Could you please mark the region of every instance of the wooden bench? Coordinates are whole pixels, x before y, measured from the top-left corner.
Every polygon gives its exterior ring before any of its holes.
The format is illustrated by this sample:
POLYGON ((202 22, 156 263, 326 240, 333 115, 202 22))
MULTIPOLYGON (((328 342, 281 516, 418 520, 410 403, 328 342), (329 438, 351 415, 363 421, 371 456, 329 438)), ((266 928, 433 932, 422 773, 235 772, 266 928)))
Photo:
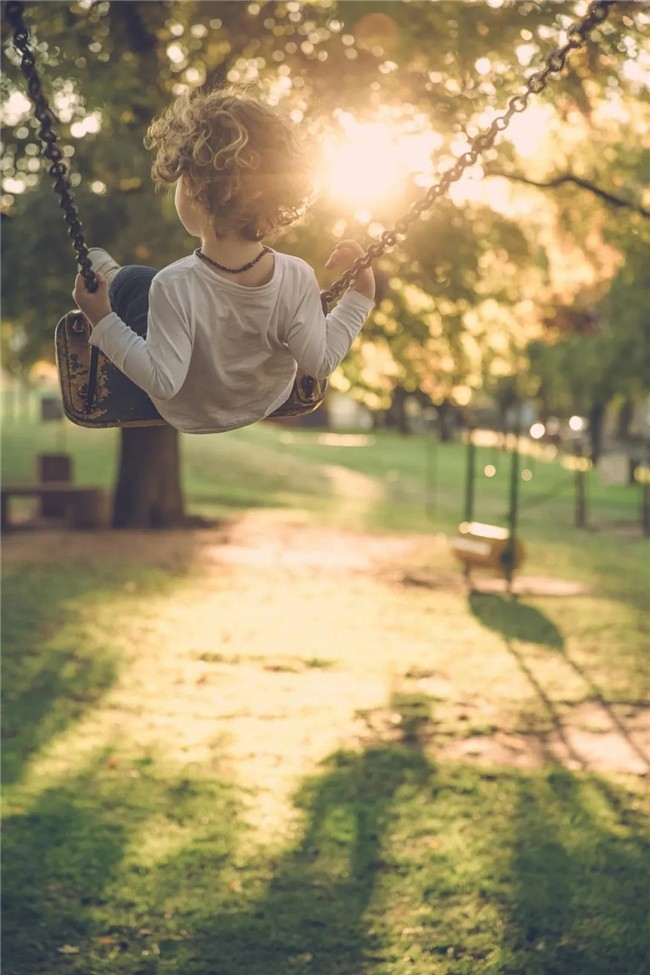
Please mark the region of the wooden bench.
POLYGON ((36 484, 2 485, 0 489, 1 507, 0 524, 3 530, 11 529, 9 514, 9 500, 13 497, 34 497, 42 500, 47 497, 60 501, 66 523, 72 529, 95 529, 108 527, 109 522, 108 499, 105 490, 95 487, 84 487, 65 482, 50 481, 46 483, 36 484))

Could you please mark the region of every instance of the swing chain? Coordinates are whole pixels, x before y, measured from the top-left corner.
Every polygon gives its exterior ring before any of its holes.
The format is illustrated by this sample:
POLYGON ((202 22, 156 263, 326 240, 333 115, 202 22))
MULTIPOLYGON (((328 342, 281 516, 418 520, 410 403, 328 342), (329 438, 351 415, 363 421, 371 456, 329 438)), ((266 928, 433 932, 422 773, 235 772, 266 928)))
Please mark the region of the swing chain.
MULTIPOLYGON (((397 221, 392 229, 384 231, 377 242, 369 246, 365 254, 359 257, 330 288, 320 293, 324 308, 342 295, 350 286, 358 274, 398 242, 398 238, 404 236, 412 224, 459 180, 467 168, 476 164, 480 155, 493 146, 499 134, 507 129, 514 115, 524 111, 532 94, 538 94, 545 90, 550 75, 563 71, 570 52, 583 46, 590 31, 605 20, 615 0, 592 0, 586 14, 568 27, 566 43, 548 55, 544 68, 526 78, 524 90, 510 99, 506 111, 494 119, 489 127, 470 141, 469 150, 458 157, 454 166, 444 173, 438 183, 433 185, 422 198, 411 205, 407 214, 397 221)), ((21 57, 21 68, 26 78, 36 117, 40 124, 39 135, 44 146, 44 155, 51 163, 49 172, 54 181, 54 190, 58 194, 83 278, 89 291, 97 290, 97 279, 92 268, 70 186, 67 164, 56 142, 57 136, 53 128, 54 116, 43 93, 34 55, 29 44, 29 31, 23 19, 24 4, 18 0, 8 0, 6 7, 7 17, 13 28, 13 42, 21 57)))
POLYGON ((593 0, 584 16, 570 25, 567 31, 567 41, 548 55, 544 68, 528 77, 523 91, 510 99, 506 111, 495 118, 487 129, 470 140, 469 150, 458 157, 453 167, 443 173, 438 183, 434 184, 423 197, 413 203, 405 216, 398 220, 392 228, 383 232, 379 240, 368 247, 365 254, 360 256, 329 288, 320 294, 324 304, 329 304, 341 296, 350 286, 358 274, 398 242, 398 238, 405 236, 411 224, 438 199, 444 195, 452 184, 459 180, 467 168, 474 165, 482 153, 492 147, 498 135, 507 129, 514 115, 524 111, 527 107, 531 95, 541 93, 546 87, 550 75, 559 73, 565 66, 570 52, 583 46, 591 30, 605 20, 615 0, 593 0))
POLYGON ((91 263, 71 189, 68 166, 63 154, 57 144, 57 136, 53 126, 55 119, 43 91, 40 77, 35 64, 35 56, 30 45, 30 34, 23 17, 25 3, 9 0, 6 5, 6 13, 13 30, 13 43, 21 58, 20 67, 27 81, 28 93, 33 103, 35 116, 39 123, 39 136, 43 145, 43 154, 50 163, 49 173, 54 182, 54 190, 60 198, 60 206, 63 211, 82 276, 88 290, 93 293, 97 290, 98 282, 91 263))

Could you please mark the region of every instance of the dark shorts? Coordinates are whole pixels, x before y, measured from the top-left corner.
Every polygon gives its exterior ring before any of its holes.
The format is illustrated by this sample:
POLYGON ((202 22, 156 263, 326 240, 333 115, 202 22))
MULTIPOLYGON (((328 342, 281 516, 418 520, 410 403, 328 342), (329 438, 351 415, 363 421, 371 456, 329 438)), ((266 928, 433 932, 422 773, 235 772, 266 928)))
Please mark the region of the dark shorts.
POLYGON ((147 266, 129 265, 121 268, 111 283, 109 290, 109 299, 113 310, 133 331, 142 336, 146 336, 149 301, 149 292, 152 280, 159 271, 147 266))

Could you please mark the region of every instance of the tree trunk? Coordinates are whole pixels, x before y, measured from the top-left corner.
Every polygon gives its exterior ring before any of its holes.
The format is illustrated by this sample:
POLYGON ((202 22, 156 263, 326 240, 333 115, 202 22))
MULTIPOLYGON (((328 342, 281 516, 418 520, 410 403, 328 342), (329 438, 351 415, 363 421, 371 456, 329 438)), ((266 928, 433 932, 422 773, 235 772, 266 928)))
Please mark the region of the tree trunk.
POLYGON ((392 402, 388 412, 390 419, 391 425, 396 426, 400 433, 405 436, 409 435, 411 431, 407 415, 406 408, 407 394, 405 389, 399 385, 394 388, 393 393, 392 402))
POLYGON ((634 414, 634 404, 632 400, 626 399, 623 403, 619 411, 617 421, 617 435, 619 439, 626 440, 630 438, 630 428, 634 414))
POLYGON ((455 441, 456 437, 457 427, 456 411, 454 406, 449 400, 444 399, 438 408, 438 420, 437 425, 438 435, 440 442, 448 443, 455 441))
POLYGON ((605 405, 601 403, 595 403, 590 410, 588 415, 589 423, 589 432, 591 451, 591 458, 594 464, 597 463, 602 452, 603 440, 603 422, 605 414, 605 405))
POLYGON ((124 428, 121 433, 121 448, 119 472, 114 501, 113 526, 121 528, 166 528, 181 525, 184 520, 184 504, 180 480, 180 457, 178 432, 170 426, 124 428))

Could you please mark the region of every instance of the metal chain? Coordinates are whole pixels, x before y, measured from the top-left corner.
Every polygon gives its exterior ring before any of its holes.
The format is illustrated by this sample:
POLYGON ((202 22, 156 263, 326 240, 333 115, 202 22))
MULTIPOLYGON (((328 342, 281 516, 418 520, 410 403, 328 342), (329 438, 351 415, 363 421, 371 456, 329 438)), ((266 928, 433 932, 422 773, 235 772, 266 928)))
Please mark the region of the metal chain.
MULTIPOLYGON (((438 183, 433 185, 422 198, 412 204, 407 214, 396 222, 392 228, 383 232, 378 242, 369 246, 365 254, 356 259, 340 278, 321 294, 323 305, 328 305, 348 289, 358 274, 398 242, 398 237, 405 235, 411 224, 447 192, 450 186, 461 178, 467 168, 475 164, 480 156, 494 144, 498 135, 507 129, 514 115, 525 111, 532 94, 538 94, 545 90, 550 75, 562 72, 571 51, 581 48, 585 43, 589 32, 605 20, 615 0, 592 0, 586 14, 568 27, 566 43, 548 55, 544 68, 529 77, 522 92, 512 97, 505 112, 495 118, 489 127, 469 142, 469 150, 460 156, 453 167, 444 173, 438 183)), ((39 135, 44 146, 44 154, 51 164, 49 171, 54 181, 54 190, 58 193, 83 278, 89 291, 96 291, 97 285, 71 191, 67 165, 56 143, 56 134, 52 126, 54 117, 43 93, 40 78, 35 66, 35 58, 29 44, 29 32, 23 19, 24 3, 10 0, 6 6, 8 19, 14 31, 13 43, 21 55, 21 68, 28 82, 28 91, 34 105, 35 114, 40 124, 39 135)))
POLYGON ((524 111, 532 94, 539 94, 546 88, 549 76, 558 73, 564 68, 570 52, 583 46, 591 29, 605 20, 615 0, 593 0, 585 16, 570 25, 567 32, 568 39, 566 43, 549 54, 543 69, 533 74, 526 80, 524 90, 509 100, 507 110, 493 120, 489 128, 472 139, 469 144, 469 150, 460 156, 453 167, 444 173, 438 183, 433 185, 422 198, 412 204, 408 213, 396 222, 393 228, 383 232, 378 242, 369 246, 365 254, 357 258, 354 262, 330 288, 321 293, 321 299, 328 304, 340 297, 352 283, 358 274, 398 242, 398 237, 405 235, 410 225, 448 191, 449 187, 461 177, 467 168, 475 164, 482 153, 492 147, 499 133, 506 130, 514 115, 524 111))
POLYGON ((23 17, 24 3, 11 0, 6 5, 6 13, 13 30, 13 43, 21 58, 20 67, 27 81, 28 93, 33 103, 35 116, 39 123, 39 136, 43 145, 43 154, 50 163, 49 173, 54 182, 54 190, 58 195, 78 262, 81 274, 88 290, 93 293, 97 290, 98 282, 88 255, 88 248, 85 241, 71 190, 68 165, 57 143, 57 136, 53 126, 55 118, 43 93, 41 82, 35 63, 35 56, 30 45, 30 34, 23 17))

